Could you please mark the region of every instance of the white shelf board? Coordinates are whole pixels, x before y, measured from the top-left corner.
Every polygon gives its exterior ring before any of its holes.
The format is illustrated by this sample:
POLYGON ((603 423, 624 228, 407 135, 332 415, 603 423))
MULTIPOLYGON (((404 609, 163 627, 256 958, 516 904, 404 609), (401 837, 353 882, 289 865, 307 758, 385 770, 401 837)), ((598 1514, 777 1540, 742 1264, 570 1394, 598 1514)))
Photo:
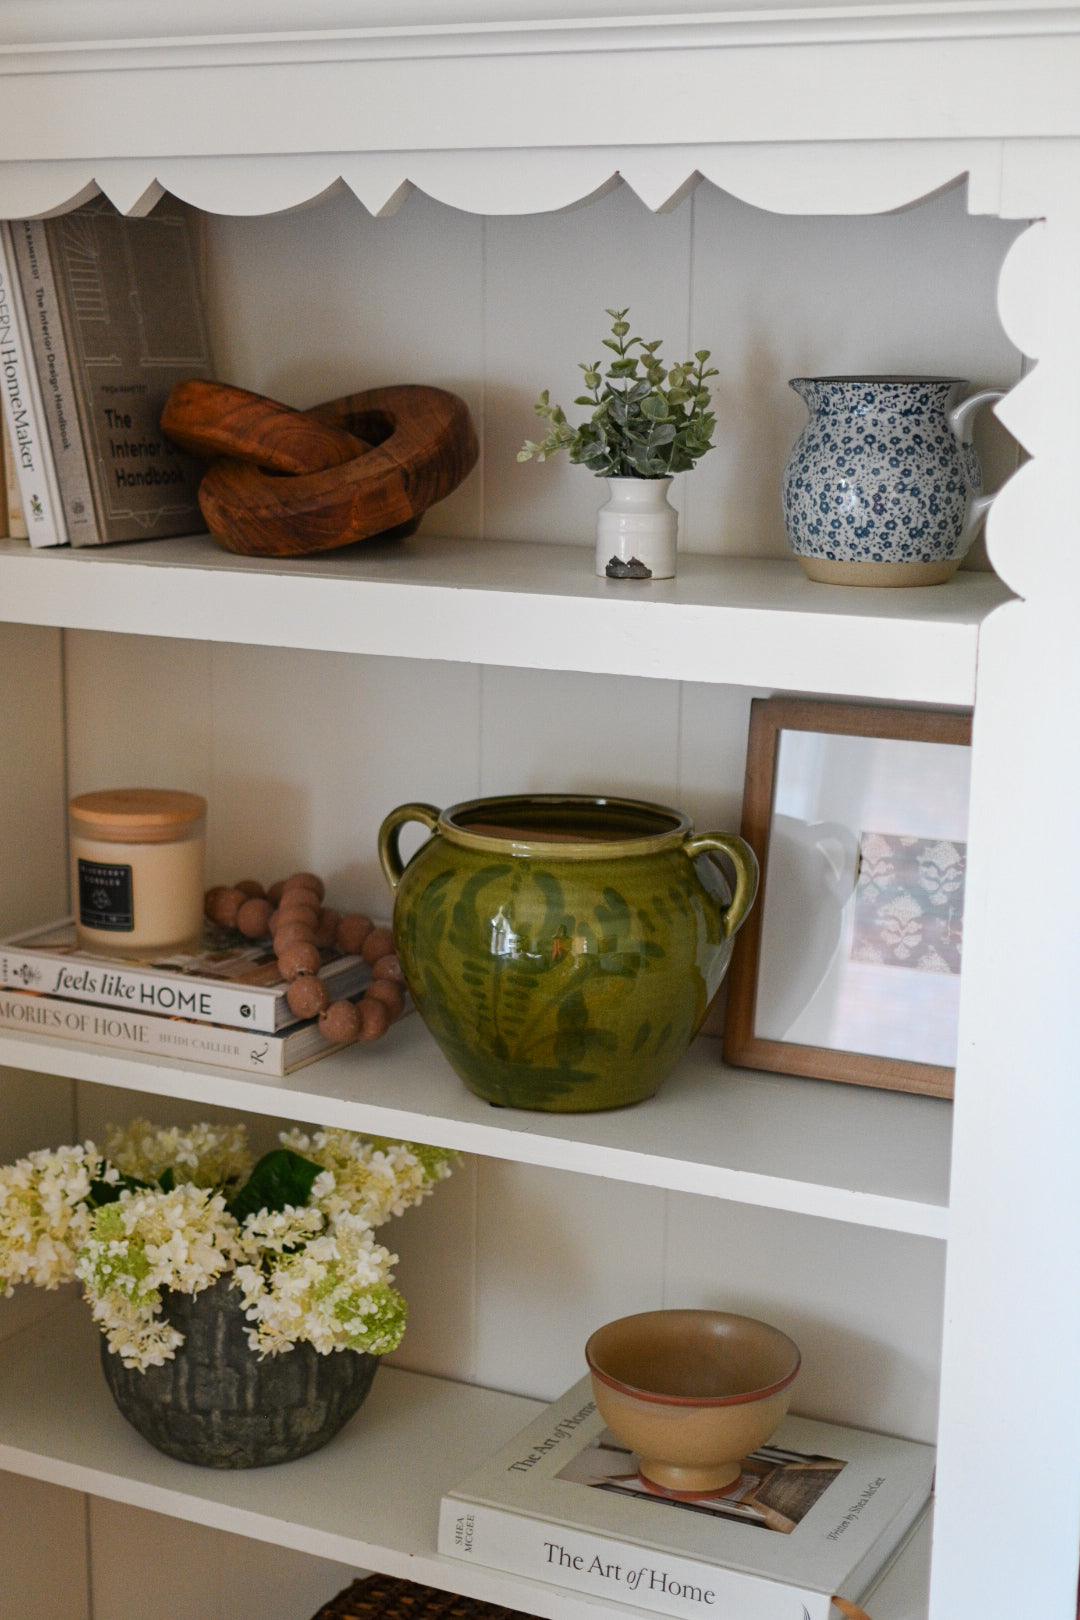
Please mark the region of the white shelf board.
POLYGON ((732 1069, 723 1066, 717 1041, 702 1037, 654 1098, 630 1108, 597 1114, 554 1114, 494 1108, 465 1089, 416 1016, 406 1019, 385 1042, 331 1055, 282 1079, 212 1069, 10 1032, 0 1033, 0 1065, 302 1121, 433 1143, 473 1153, 938 1238, 947 1237, 951 1108, 941 1100, 732 1069))
POLYGON ((306 559, 238 559, 220 550, 206 535, 92 549, 32 551, 25 542, 0 541, 0 618, 41 625, 533 668, 575 670, 964 706, 973 704, 979 624, 1011 594, 992 573, 963 572, 944 586, 894 590, 833 587, 808 582, 793 559, 744 559, 684 554, 677 580, 641 584, 596 578, 591 546, 422 537, 306 559))
MULTIPOLYGON (((540 1402, 383 1367, 361 1412, 329 1446, 312 1456, 284 1466, 230 1473, 197 1468, 163 1457, 128 1426, 115 1407, 97 1365, 99 1336, 82 1304, 64 1306, 0 1345, 0 1469, 315 1555, 507 1605, 547 1620, 597 1620, 603 1616, 643 1617, 647 1611, 590 1597, 438 1555, 436 1543, 439 1498, 542 1410, 540 1402)), ((874 1596, 874 1620, 926 1620, 929 1535, 925 1525, 901 1555, 874 1596)))

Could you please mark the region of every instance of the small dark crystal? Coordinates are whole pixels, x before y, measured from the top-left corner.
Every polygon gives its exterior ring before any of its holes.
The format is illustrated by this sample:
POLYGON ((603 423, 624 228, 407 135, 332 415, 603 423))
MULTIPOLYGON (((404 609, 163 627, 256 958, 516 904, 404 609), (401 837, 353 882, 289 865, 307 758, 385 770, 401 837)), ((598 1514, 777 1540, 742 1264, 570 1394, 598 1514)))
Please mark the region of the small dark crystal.
POLYGON ((606 566, 605 572, 608 577, 618 579, 649 579, 653 576, 651 570, 643 563, 635 557, 625 562, 614 555, 606 566))

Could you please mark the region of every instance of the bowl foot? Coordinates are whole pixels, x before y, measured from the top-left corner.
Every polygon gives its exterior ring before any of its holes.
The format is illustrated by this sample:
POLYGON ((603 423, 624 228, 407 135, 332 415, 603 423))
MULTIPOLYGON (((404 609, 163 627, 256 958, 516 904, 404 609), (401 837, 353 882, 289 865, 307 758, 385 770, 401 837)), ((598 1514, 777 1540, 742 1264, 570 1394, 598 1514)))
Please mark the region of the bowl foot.
POLYGON ((718 1499, 731 1495, 738 1489, 741 1479, 741 1468, 733 1480, 725 1486, 717 1488, 690 1490, 673 1489, 660 1484, 646 1477, 644 1473, 639 1471, 638 1480, 650 1493, 671 1501, 700 1502, 718 1499))
POLYGON ((741 1461, 716 1463, 712 1465, 688 1466, 642 1459, 640 1466, 640 1477, 645 1484, 659 1494, 682 1500, 700 1499, 721 1494, 736 1485, 741 1477, 741 1461))

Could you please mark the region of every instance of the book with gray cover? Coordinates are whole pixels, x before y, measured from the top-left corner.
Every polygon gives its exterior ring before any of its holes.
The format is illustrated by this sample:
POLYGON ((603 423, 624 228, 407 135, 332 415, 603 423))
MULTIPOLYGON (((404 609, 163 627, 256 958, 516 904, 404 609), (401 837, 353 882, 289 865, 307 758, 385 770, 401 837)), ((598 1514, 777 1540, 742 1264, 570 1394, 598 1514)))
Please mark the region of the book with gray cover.
POLYGON ((640 1480, 637 1461, 603 1425, 587 1376, 483 1466, 442 1499, 439 1552, 685 1620, 829 1620, 834 1594, 858 1603, 866 1598, 923 1517, 932 1489, 935 1450, 927 1445, 794 1417, 786 1418, 768 1444, 743 1461, 743 1474, 731 1493, 686 1503, 657 1493, 640 1480))
MULTIPOLYGON (((66 440, 78 453, 58 456, 60 470, 68 468, 68 504, 93 505, 85 520, 70 525, 74 546, 155 538, 204 530, 197 502, 199 463, 172 445, 160 429, 160 415, 172 387, 181 380, 211 375, 210 352, 201 292, 193 211, 167 196, 145 218, 125 218, 102 196, 79 208, 39 223, 25 237, 43 274, 35 293, 56 301, 56 315, 33 329, 39 344, 48 330, 54 346, 61 331, 66 365, 58 369, 61 391, 67 373, 77 420, 71 420, 66 440), (86 469, 74 471, 76 458, 86 469)), ((61 411, 54 407, 48 426, 54 435, 61 431, 61 411)))

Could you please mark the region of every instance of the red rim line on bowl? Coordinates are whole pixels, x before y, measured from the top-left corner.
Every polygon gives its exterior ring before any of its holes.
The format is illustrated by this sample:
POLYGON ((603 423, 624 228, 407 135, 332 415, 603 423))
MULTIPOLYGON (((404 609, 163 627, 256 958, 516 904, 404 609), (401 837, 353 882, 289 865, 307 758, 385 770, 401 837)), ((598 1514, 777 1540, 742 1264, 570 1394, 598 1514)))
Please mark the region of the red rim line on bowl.
POLYGON ((801 1352, 792 1344, 795 1351, 795 1361, 792 1370, 781 1380, 769 1386, 728 1396, 688 1396, 668 1395, 644 1390, 618 1379, 602 1370, 593 1359, 590 1340, 585 1349, 585 1358, 591 1372, 609 1388, 649 1403, 677 1406, 712 1407, 740 1405, 760 1401, 783 1391, 795 1380, 801 1367, 801 1352))

